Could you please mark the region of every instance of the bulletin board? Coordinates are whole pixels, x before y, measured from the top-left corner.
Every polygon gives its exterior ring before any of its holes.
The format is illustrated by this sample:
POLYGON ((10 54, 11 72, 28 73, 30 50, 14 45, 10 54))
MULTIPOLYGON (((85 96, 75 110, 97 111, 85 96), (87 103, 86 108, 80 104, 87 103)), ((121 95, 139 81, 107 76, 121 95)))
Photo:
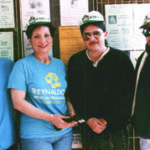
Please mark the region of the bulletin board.
POLYGON ((85 47, 82 37, 81 38, 81 34, 79 28, 76 26, 70 26, 66 27, 59 27, 59 33, 60 49, 60 59, 67 65, 68 62, 70 57, 74 54, 86 48, 85 47))

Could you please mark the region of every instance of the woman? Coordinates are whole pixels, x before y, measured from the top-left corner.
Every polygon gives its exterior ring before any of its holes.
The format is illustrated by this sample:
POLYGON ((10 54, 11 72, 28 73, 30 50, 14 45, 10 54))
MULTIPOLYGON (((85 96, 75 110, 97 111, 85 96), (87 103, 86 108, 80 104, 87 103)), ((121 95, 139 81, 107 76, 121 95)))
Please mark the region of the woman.
MULTIPOLYGON (((10 76, 9 81, 8 88, 11 88, 11 93, 13 101, 14 108, 21 112, 20 128, 21 146, 21 150, 70 150, 72 143, 72 128, 69 128, 76 124, 76 122, 66 123, 68 122, 63 121, 63 118, 67 118, 67 109, 64 94, 67 86, 66 79, 66 71, 64 63, 60 60, 49 56, 49 51, 52 46, 53 37, 54 33, 54 28, 50 22, 44 18, 39 18, 31 17, 29 21, 29 25, 27 27, 26 34, 33 49, 33 54, 30 55, 16 62, 12 72, 10 76)), ((72 113, 73 116, 73 110, 72 113)))

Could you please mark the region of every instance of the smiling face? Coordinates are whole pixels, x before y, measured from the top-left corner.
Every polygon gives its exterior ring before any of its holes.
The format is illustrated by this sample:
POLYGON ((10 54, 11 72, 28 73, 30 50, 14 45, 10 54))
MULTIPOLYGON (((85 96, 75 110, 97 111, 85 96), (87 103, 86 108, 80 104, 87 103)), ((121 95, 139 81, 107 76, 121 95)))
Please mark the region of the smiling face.
POLYGON ((48 27, 46 26, 40 26, 36 28, 35 28, 32 33, 31 39, 29 39, 29 41, 33 48, 34 54, 48 54, 50 49, 52 46, 52 41, 53 41, 48 27))
POLYGON ((89 51, 100 51, 105 49, 106 48, 105 44, 105 40, 107 39, 108 32, 102 32, 104 31, 100 28, 94 25, 90 25, 86 27, 85 28, 83 32, 83 35, 82 35, 85 45, 89 51))

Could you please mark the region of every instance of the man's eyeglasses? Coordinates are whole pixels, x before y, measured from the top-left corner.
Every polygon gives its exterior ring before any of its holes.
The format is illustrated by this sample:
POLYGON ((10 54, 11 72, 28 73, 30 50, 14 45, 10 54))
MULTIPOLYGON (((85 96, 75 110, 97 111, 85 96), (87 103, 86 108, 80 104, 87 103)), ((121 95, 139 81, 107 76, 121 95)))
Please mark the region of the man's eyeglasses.
POLYGON ((92 33, 87 32, 83 33, 83 40, 86 41, 90 40, 91 36, 92 36, 96 39, 98 39, 100 37, 101 33, 102 32, 96 31, 95 31, 92 33))
POLYGON ((146 37, 150 37, 150 28, 146 29, 143 29, 143 35, 146 37))

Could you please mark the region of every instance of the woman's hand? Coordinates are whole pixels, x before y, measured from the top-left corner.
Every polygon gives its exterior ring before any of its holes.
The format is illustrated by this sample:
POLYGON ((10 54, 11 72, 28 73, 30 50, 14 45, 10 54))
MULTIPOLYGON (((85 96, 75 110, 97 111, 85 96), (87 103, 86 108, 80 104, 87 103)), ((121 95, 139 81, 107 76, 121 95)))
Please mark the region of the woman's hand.
POLYGON ((107 123, 104 119, 90 118, 87 122, 87 123, 92 130, 96 133, 101 133, 106 127, 107 123))
POLYGON ((73 121, 69 123, 68 123, 62 120, 65 119, 69 118, 69 117, 61 115, 56 114, 55 113, 51 119, 51 121, 57 128, 62 129, 75 126, 76 124, 77 126, 77 122, 73 121))
POLYGON ((14 108, 19 111, 25 114, 34 118, 41 119, 52 122, 56 127, 62 129, 70 127, 72 127, 78 123, 74 121, 70 123, 68 123, 62 120, 64 118, 70 118, 65 116, 54 114, 55 115, 53 115, 43 111, 43 110, 40 109, 36 107, 27 101, 26 102, 25 97, 26 93, 23 91, 16 89, 11 89, 11 94, 13 102, 14 108))

